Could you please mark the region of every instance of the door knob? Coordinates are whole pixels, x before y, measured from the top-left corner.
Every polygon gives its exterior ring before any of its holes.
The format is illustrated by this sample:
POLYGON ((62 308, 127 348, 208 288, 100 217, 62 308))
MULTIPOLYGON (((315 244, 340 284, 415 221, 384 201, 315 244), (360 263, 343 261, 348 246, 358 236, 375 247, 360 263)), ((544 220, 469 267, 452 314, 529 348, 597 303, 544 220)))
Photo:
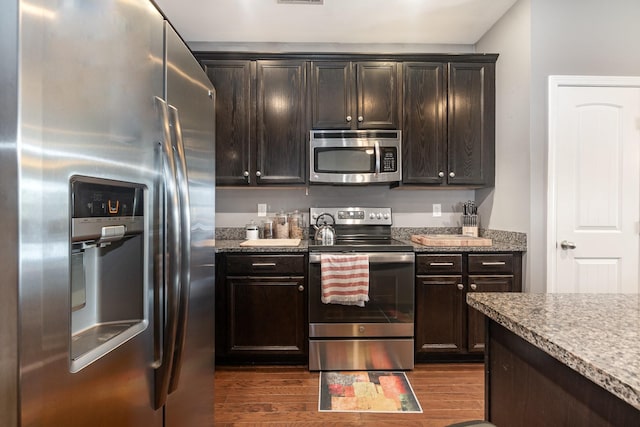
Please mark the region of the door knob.
POLYGON ((560 245, 563 250, 574 249, 576 248, 576 246, 573 242, 569 242, 565 240, 563 241, 562 241, 560 245))

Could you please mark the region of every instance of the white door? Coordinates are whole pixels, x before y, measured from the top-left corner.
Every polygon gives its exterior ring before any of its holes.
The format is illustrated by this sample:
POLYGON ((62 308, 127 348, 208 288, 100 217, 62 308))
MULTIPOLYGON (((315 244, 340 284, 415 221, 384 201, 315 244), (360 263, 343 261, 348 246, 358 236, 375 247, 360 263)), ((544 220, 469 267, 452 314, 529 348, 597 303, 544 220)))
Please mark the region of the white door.
POLYGON ((552 76, 549 81, 549 121, 548 276, 547 292, 612 293, 635 293, 639 292, 640 198, 640 78, 610 77, 574 77, 552 76))

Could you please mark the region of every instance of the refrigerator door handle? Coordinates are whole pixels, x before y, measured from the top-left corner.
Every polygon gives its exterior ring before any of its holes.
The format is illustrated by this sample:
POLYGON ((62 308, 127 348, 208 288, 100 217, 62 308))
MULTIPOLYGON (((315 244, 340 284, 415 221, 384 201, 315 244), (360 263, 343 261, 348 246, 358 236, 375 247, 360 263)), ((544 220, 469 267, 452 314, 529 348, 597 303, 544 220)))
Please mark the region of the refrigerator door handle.
POLYGON ((169 104, 169 116, 173 127, 174 137, 174 152, 177 171, 177 176, 181 225, 181 261, 182 269, 180 277, 181 282, 180 286, 178 323, 169 389, 169 394, 177 389, 182 365, 182 357, 184 349, 188 315, 188 306, 190 286, 191 235, 190 204, 186 158, 182 130, 178 109, 169 104))
POLYGON ((163 258, 166 263, 163 267, 165 282, 165 305, 164 310, 165 316, 161 359, 155 365, 155 408, 158 409, 165 405, 169 390, 170 378, 174 357, 179 315, 179 300, 181 273, 182 269, 180 253, 181 242, 180 231, 181 224, 179 206, 179 199, 177 179, 177 168, 173 154, 172 136, 167 103, 164 99, 156 97, 155 101, 160 114, 162 133, 161 149, 163 162, 162 171, 164 179, 165 199, 165 222, 164 226, 165 238, 165 254, 163 258))

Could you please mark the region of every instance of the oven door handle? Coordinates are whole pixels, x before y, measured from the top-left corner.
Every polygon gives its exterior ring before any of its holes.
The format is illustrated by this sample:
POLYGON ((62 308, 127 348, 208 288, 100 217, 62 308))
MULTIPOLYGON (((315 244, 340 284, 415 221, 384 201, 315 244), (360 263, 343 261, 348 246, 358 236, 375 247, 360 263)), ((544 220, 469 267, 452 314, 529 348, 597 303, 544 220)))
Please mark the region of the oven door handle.
MULTIPOLYGON (((340 255, 349 254, 368 255, 370 264, 389 263, 396 263, 411 264, 415 263, 415 255, 413 252, 409 253, 403 252, 372 252, 368 253, 356 252, 347 252, 333 253, 323 252, 323 254, 340 255)), ((309 253, 309 262, 312 264, 319 264, 321 261, 321 253, 309 253)))

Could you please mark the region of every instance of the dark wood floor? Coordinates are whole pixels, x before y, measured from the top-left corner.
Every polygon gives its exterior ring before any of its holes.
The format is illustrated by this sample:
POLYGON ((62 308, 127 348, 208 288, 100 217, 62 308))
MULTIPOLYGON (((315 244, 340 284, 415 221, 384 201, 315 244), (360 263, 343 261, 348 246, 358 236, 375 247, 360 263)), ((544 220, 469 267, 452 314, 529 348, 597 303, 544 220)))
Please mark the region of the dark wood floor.
POLYGON ((306 366, 259 366, 241 367, 217 366, 215 384, 215 426, 279 425, 328 426, 418 426, 441 427, 460 421, 484 418, 484 365, 480 363, 463 364, 419 364, 413 371, 407 371, 407 375, 423 410, 423 414, 341 413, 318 412, 319 373, 308 371, 306 366))

